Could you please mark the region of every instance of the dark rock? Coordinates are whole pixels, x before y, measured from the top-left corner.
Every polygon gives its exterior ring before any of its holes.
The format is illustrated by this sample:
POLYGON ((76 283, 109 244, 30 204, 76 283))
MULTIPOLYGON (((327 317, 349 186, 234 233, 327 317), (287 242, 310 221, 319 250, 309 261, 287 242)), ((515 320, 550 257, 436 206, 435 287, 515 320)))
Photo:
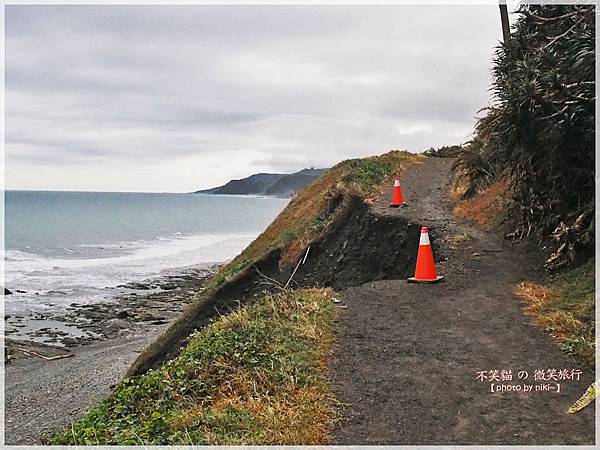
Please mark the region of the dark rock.
POLYGON ((138 290, 149 290, 150 288, 151 287, 146 284, 140 283, 131 283, 127 285, 128 288, 138 290))
POLYGON ((77 339, 71 337, 65 337, 61 339, 61 341, 65 346, 70 347, 78 346, 79 342, 77 339))
POLYGON ((120 288, 124 288, 136 290, 149 290, 150 286, 147 284, 135 282, 131 282, 131 283, 119 285, 116 287, 120 288))

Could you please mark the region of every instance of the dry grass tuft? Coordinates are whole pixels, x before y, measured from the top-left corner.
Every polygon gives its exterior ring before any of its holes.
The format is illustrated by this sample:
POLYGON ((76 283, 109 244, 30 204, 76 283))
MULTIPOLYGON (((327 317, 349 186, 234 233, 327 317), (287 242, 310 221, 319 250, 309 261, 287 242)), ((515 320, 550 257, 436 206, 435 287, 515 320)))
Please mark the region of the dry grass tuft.
POLYGON ((531 282, 521 282, 515 289, 516 294, 524 300, 526 304, 524 311, 529 315, 534 316, 541 311, 542 307, 547 303, 552 291, 547 287, 531 282))
POLYGON ((457 217, 477 224, 487 230, 492 229, 497 223, 497 221, 504 209, 510 196, 510 188, 507 179, 498 179, 483 191, 467 199, 461 199, 466 187, 463 182, 455 184, 452 188, 450 194, 450 198, 454 205, 454 213, 457 217))
POLYGON ((532 318, 533 322, 547 330, 560 343, 563 350, 569 353, 576 354, 588 364, 593 365, 595 361, 595 309, 594 286, 594 271, 593 260, 581 267, 557 277, 546 286, 530 282, 523 282, 515 287, 515 292, 525 303, 524 310, 525 314, 532 318))

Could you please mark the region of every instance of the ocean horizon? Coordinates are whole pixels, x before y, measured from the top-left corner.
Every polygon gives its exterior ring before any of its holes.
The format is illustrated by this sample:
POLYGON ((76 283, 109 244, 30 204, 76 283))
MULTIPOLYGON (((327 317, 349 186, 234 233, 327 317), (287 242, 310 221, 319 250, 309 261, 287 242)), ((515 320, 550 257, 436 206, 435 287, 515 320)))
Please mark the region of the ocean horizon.
POLYGON ((206 194, 128 192, 6 190, 5 195, 5 286, 14 293, 5 297, 5 314, 29 315, 40 311, 59 310, 72 303, 84 304, 102 301, 113 295, 112 288, 121 284, 152 279, 170 270, 196 265, 222 263, 232 259, 260 234, 286 205, 289 200, 271 197, 210 195, 206 194))

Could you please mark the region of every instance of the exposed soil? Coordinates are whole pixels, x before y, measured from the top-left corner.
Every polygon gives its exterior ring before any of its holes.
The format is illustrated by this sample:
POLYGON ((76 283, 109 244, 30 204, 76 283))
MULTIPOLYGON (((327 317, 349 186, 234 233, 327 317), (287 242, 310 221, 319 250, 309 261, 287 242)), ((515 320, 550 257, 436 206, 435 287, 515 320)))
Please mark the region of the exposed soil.
POLYGON ((373 214, 368 206, 359 198, 353 196, 349 198, 348 217, 338 225, 336 229, 324 235, 322 239, 312 244, 305 262, 299 266, 293 280, 296 286, 328 286, 337 290, 348 287, 360 285, 374 280, 402 278, 414 268, 416 257, 413 244, 419 237, 420 227, 415 223, 396 217, 373 214))
POLYGON ((376 281, 342 291, 336 343, 330 366, 337 399, 342 403, 341 418, 333 430, 332 444, 465 445, 520 444, 539 445, 594 444, 594 404, 576 415, 564 413, 594 380, 594 372, 561 351, 548 334, 530 323, 513 292, 514 285, 522 279, 540 279, 543 259, 536 251, 521 245, 511 245, 500 237, 461 222, 453 216, 447 199, 450 159, 428 158, 424 163, 411 166, 400 178, 407 209, 389 209, 387 197, 370 207, 371 223, 397 222, 398 232, 397 241, 389 242, 390 234, 380 244, 376 257, 397 263, 395 271, 383 271, 376 281), (434 285, 408 285, 404 278, 411 276, 419 239, 412 230, 421 225, 428 226, 439 273, 446 277, 446 282, 434 285), (534 370, 565 369, 581 371, 580 380, 534 381, 534 370), (512 370, 513 381, 478 381, 477 372, 492 370, 512 370), (532 392, 490 392, 492 384, 534 385, 532 392), (554 391, 536 392, 536 385, 560 383, 560 394, 554 391), (517 380, 519 371, 528 371, 528 379, 517 380), (414 242, 401 242, 404 236, 414 242))

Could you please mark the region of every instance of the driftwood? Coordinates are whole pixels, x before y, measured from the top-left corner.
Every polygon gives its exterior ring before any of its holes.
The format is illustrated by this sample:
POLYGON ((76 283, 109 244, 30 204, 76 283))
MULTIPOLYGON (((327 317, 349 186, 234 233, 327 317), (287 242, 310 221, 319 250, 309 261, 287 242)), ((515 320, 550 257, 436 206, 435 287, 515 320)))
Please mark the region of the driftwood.
POLYGON ((278 280, 275 279, 267 276, 261 272, 258 268, 256 268, 256 272, 257 272, 260 278, 259 279, 259 283, 262 284, 267 285, 279 290, 283 290, 285 289, 278 280))
POLYGON ((546 261, 545 266, 548 270, 554 271, 575 261, 579 248, 588 245, 592 242, 594 231, 594 224, 593 211, 586 211, 578 216, 572 224, 568 225, 561 221, 552 234, 552 237, 558 248, 546 261))
POLYGON ((65 355, 59 355, 51 357, 43 355, 34 351, 25 349, 23 348, 15 347, 11 347, 7 346, 6 348, 8 348, 14 350, 20 351, 27 354, 38 357, 47 361, 62 359, 67 358, 75 356, 74 355, 73 353, 63 354, 65 355))
POLYGON ((307 257, 310 250, 310 246, 308 246, 306 253, 303 259, 300 259, 294 270, 291 275, 284 287, 284 289, 287 289, 294 276, 300 265, 305 263, 307 257))

